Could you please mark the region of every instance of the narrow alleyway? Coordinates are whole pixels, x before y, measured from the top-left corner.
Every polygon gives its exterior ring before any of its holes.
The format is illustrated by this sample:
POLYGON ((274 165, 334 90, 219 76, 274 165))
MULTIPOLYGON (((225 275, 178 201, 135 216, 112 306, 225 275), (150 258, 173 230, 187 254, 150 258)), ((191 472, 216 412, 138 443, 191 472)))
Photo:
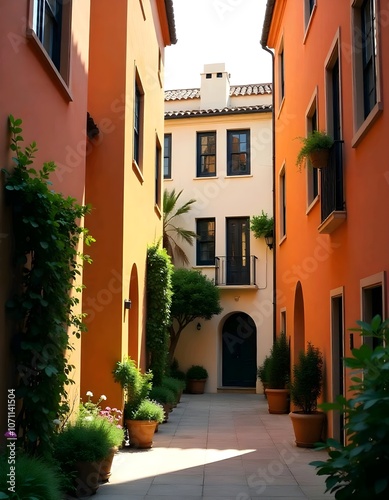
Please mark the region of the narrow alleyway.
POLYGON ((205 394, 201 395, 183 395, 180 403, 170 415, 168 423, 160 425, 152 450, 122 450, 115 458, 110 483, 100 485, 96 498, 118 500, 195 500, 203 498, 210 500, 232 500, 283 499, 294 500, 306 498, 313 500, 331 498, 331 495, 324 495, 325 488, 323 478, 317 476, 313 467, 308 465, 309 461, 326 458, 325 453, 295 447, 289 415, 270 415, 267 410, 267 403, 262 395, 248 394, 205 394))

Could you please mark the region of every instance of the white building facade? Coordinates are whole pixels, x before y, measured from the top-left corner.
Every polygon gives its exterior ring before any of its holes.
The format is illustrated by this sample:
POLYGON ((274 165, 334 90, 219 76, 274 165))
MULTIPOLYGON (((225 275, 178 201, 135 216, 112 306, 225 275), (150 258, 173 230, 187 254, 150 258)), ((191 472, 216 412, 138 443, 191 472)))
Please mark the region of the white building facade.
POLYGON ((175 354, 181 370, 185 370, 193 364, 203 365, 209 373, 206 392, 229 390, 263 391, 257 379, 257 368, 269 352, 273 337, 273 252, 262 239, 256 239, 250 229, 250 218, 263 211, 272 217, 272 89, 270 84, 231 86, 224 64, 207 64, 201 76, 201 89, 165 90, 164 188, 183 192, 179 200, 178 207, 193 197, 196 201, 189 213, 182 216, 179 225, 196 233, 199 237, 192 247, 179 242, 189 258, 191 268, 199 270, 213 280, 221 291, 222 313, 208 321, 193 322, 183 331, 175 354))

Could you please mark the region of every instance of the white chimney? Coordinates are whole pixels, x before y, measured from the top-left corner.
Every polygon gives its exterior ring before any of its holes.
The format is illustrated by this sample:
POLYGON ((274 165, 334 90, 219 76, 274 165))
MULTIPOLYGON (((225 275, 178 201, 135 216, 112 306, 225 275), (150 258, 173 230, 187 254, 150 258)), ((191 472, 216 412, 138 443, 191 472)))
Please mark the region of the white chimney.
POLYGON ((229 105, 229 101, 230 85, 228 73, 225 70, 225 63, 217 63, 215 64, 208 64, 204 65, 204 71, 201 75, 200 104, 200 109, 222 109, 229 105))

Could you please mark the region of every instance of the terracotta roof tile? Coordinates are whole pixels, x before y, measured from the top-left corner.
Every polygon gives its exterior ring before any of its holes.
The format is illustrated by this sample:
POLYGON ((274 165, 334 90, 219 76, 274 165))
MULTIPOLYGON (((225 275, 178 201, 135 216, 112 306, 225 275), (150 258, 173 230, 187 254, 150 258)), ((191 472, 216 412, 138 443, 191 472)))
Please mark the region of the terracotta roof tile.
MULTIPOLYGON (((271 82, 266 84, 258 84, 236 85, 230 87, 230 96, 240 96, 249 95, 268 94, 268 95, 272 93, 272 86, 271 82)), ((165 93, 165 101, 196 99, 200 98, 200 88, 195 88, 193 89, 188 89, 166 90, 165 93)))
POLYGON ((232 107, 227 107, 220 109, 206 109, 192 110, 170 111, 165 112, 165 119, 183 118, 200 116, 213 115, 240 114, 245 114, 263 112, 271 112, 273 106, 269 105, 254 105, 250 106, 232 107))

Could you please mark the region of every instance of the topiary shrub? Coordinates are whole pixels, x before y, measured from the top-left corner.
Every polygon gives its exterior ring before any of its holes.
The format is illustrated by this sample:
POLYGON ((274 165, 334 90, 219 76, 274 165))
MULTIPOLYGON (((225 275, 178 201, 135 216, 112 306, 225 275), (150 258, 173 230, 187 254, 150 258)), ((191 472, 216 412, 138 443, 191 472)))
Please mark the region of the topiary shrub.
POLYGON ((186 371, 186 376, 188 380, 200 380, 207 379, 208 377, 208 373, 206 369, 202 366, 200 365, 193 365, 186 371))

